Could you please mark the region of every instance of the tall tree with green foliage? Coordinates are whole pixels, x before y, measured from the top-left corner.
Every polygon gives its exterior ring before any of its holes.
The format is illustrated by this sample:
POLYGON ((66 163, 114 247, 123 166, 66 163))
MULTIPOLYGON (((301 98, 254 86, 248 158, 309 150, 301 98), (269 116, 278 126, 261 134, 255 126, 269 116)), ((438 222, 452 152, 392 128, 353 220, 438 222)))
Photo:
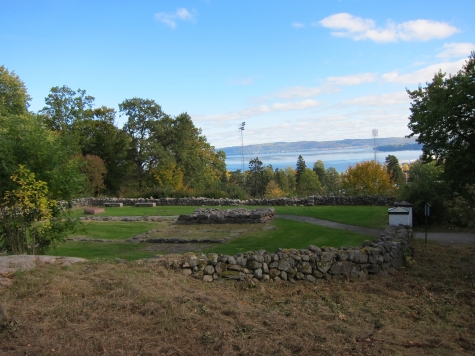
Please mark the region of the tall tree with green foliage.
POLYGON ((426 204, 431 204, 431 220, 442 222, 446 217, 446 213, 444 207, 444 202, 449 200, 451 196, 450 188, 443 179, 443 166, 439 165, 434 161, 425 164, 422 160, 417 160, 410 165, 409 184, 404 187, 403 192, 403 198, 413 204, 413 211, 415 220, 422 222, 424 218, 424 208, 426 204))
POLYGON ((45 128, 41 117, 31 114, 27 114, 16 117, 10 117, 3 121, 3 129, 0 133, 0 164, 1 168, 0 173, 0 193, 5 190, 11 189, 11 182, 9 178, 17 168, 19 164, 26 166, 26 168, 35 173, 38 179, 47 182, 49 189, 49 194, 56 199, 62 199, 69 200, 76 196, 82 189, 83 177, 79 170, 80 164, 78 157, 72 156, 63 145, 64 143, 59 136, 45 128))
POLYGON ((148 167, 158 163, 158 160, 166 154, 161 143, 157 139, 157 133, 161 132, 159 128, 161 119, 168 117, 162 111, 161 107, 154 100, 137 98, 133 98, 125 100, 119 104, 120 112, 127 117, 127 121, 124 126, 125 131, 129 136, 131 143, 129 151, 131 160, 133 161, 136 167, 136 174, 139 191, 142 191, 146 172, 148 167))
POLYGON ((296 166, 296 178, 297 184, 299 183, 300 179, 300 175, 305 171, 306 167, 305 161, 301 155, 299 155, 296 166))
POLYGON ((401 185, 404 181, 404 174, 398 160, 396 156, 392 155, 388 155, 385 160, 385 164, 387 172, 390 176, 391 180, 394 184, 401 185))
POLYGON ((321 160, 319 160, 313 164, 313 170, 317 175, 319 179, 319 181, 323 183, 325 179, 326 170, 325 167, 324 162, 321 160))
POLYGON ((298 191, 300 195, 305 196, 315 194, 321 189, 321 184, 316 173, 310 168, 306 168, 300 175, 300 180, 297 186, 298 191))
POLYGON ((104 178, 105 189, 108 194, 117 195, 122 185, 126 184, 127 173, 133 163, 128 160, 128 154, 130 147, 130 139, 126 132, 120 129, 115 126, 115 117, 116 113, 114 109, 103 106, 93 110, 93 118, 84 120, 80 126, 82 140, 80 147, 83 156, 92 155, 99 156, 104 162, 107 173, 104 178))
POLYGON ((439 164, 444 166, 444 175, 454 188, 458 189, 475 181, 475 128, 475 52, 472 52, 462 69, 455 75, 446 77, 445 73, 439 71, 430 83, 413 91, 406 90, 412 101, 408 127, 412 132, 408 137, 417 136, 416 140, 423 145, 423 154, 422 158, 424 162, 430 162, 434 160, 439 164))
POLYGON ((341 176, 336 170, 334 167, 328 167, 330 168, 326 169, 324 181, 322 183, 324 187, 325 191, 325 193, 329 195, 336 196, 340 195, 341 185, 342 179, 341 181, 341 176))
POLYGON ((14 115, 22 115, 26 114, 29 106, 29 103, 31 99, 27 92, 26 88, 23 82, 15 73, 14 71, 11 72, 1 64, 0 69, 0 117, 4 117, 14 115))
POLYGON ((62 133, 63 135, 70 134, 79 128, 80 123, 86 119, 92 118, 93 114, 93 109, 94 97, 87 95, 85 90, 78 89, 76 92, 67 86, 57 87, 51 88, 50 93, 45 99, 46 106, 38 112, 45 116, 45 122, 48 127, 53 130, 62 133))
POLYGON ((264 183, 264 168, 262 163, 257 156, 249 162, 249 179, 247 179, 247 184, 250 189, 250 194, 254 197, 261 197, 265 193, 265 189, 266 185, 264 183))

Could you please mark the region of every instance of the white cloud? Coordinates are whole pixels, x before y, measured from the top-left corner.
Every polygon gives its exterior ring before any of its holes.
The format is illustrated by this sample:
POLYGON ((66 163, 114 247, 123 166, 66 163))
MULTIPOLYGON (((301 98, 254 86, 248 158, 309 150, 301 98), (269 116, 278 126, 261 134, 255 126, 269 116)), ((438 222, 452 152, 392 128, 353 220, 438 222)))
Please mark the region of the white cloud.
POLYGON ((359 74, 355 74, 353 75, 343 76, 327 77, 326 79, 327 83, 335 85, 357 85, 359 84, 372 82, 376 81, 377 77, 376 73, 363 73, 359 74))
POLYGON ((173 29, 177 27, 177 22, 178 20, 189 21, 194 21, 194 16, 185 8, 180 8, 174 13, 166 13, 164 12, 156 13, 154 17, 154 19, 163 23, 169 27, 173 29))
POLYGON ((292 26, 296 28, 304 28, 305 26, 305 24, 303 23, 294 22, 293 24, 292 22, 292 26))
POLYGON ((448 43, 443 45, 443 51, 436 56, 438 58, 442 58, 446 59, 454 57, 468 57, 469 54, 470 56, 471 51, 475 51, 475 44, 471 43, 448 43))
POLYGON ((356 106, 381 107, 393 105, 405 104, 409 104, 410 100, 406 92, 395 92, 379 95, 370 95, 348 100, 342 102, 341 105, 346 106, 356 106))
POLYGON ((395 71, 383 74, 382 77, 385 80, 389 82, 401 83, 410 84, 416 84, 428 82, 432 80, 435 74, 440 70, 445 73, 450 74, 456 74, 460 70, 465 63, 465 59, 462 59, 455 62, 445 62, 434 64, 411 73, 403 74, 399 74, 399 72, 395 71))
POLYGON ((218 121, 225 121, 227 122, 236 120, 240 120, 259 115, 264 114, 275 112, 289 111, 298 110, 304 110, 317 107, 325 104, 324 103, 316 100, 308 99, 302 101, 279 103, 275 103, 271 105, 262 105, 243 109, 238 111, 234 111, 226 114, 209 115, 203 116, 196 115, 193 119, 201 122, 218 121))
POLYGON ((437 21, 421 19, 409 21, 398 24, 389 19, 385 27, 377 27, 375 21, 371 19, 365 19, 346 13, 339 13, 325 18, 317 23, 322 26, 333 30, 332 35, 340 37, 348 37, 357 40, 363 40, 368 39, 377 42, 395 42, 399 40, 408 41, 416 40, 417 41, 425 41, 433 39, 439 39, 448 37, 459 31, 457 28, 446 23, 437 21))
POLYGON ((321 94, 324 90, 320 87, 311 87, 297 86, 295 87, 287 88, 281 91, 271 94, 272 97, 277 97, 286 99, 297 98, 303 98, 312 97, 321 94))

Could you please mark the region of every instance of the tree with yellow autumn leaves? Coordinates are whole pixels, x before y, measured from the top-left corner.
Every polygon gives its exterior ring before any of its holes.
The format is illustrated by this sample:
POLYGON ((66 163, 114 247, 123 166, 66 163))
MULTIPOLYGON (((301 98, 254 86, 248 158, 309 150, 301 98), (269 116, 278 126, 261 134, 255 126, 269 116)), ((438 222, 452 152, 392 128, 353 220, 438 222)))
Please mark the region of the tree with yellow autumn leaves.
POLYGON ((382 164, 371 161, 365 161, 358 163, 354 166, 350 166, 346 172, 342 173, 341 178, 342 189, 345 195, 375 195, 384 196, 391 195, 394 191, 393 185, 391 181, 391 178, 386 169, 382 164))

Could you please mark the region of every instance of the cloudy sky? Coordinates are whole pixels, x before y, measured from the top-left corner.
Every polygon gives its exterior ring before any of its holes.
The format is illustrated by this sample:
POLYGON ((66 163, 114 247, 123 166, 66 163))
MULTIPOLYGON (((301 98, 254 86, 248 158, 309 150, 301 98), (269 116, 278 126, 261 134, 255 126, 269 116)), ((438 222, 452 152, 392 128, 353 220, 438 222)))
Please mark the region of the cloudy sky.
MULTIPOLYGON (((457 73, 475 47, 475 0, 267 0, 187 0, 183 1, 61 0, 0 0, 0 63, 12 70, 24 81, 32 100, 30 111, 40 110, 51 87, 66 85, 73 89, 83 89, 96 98, 95 104, 118 108, 118 103, 133 97, 153 99, 171 116, 187 112, 215 148, 240 145, 239 124, 245 121, 244 144, 284 141, 288 142, 307 140, 321 141, 350 138, 370 138, 372 128, 378 128, 380 137, 404 136, 409 133, 407 126, 410 101, 404 89, 414 89, 430 80, 439 69, 448 73, 457 73)), ((117 116, 117 124, 121 128, 125 118, 117 116)))

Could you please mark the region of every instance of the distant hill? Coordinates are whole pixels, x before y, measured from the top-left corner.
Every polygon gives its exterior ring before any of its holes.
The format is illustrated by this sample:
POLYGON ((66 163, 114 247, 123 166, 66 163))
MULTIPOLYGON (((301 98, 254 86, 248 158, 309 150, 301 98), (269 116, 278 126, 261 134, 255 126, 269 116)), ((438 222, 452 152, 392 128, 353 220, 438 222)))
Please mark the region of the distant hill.
MULTIPOLYGON (((244 146, 244 154, 262 154, 273 153, 292 152, 308 150, 332 150, 341 149, 364 148, 372 148, 374 144, 373 139, 344 139, 346 140, 328 141, 310 141, 288 142, 281 142, 258 144, 244 146)), ((417 150, 423 147, 416 142, 414 138, 394 137, 388 138, 377 138, 378 151, 411 150, 417 150)), ((232 146, 218 149, 224 151, 228 156, 241 154, 241 146, 232 146)))

